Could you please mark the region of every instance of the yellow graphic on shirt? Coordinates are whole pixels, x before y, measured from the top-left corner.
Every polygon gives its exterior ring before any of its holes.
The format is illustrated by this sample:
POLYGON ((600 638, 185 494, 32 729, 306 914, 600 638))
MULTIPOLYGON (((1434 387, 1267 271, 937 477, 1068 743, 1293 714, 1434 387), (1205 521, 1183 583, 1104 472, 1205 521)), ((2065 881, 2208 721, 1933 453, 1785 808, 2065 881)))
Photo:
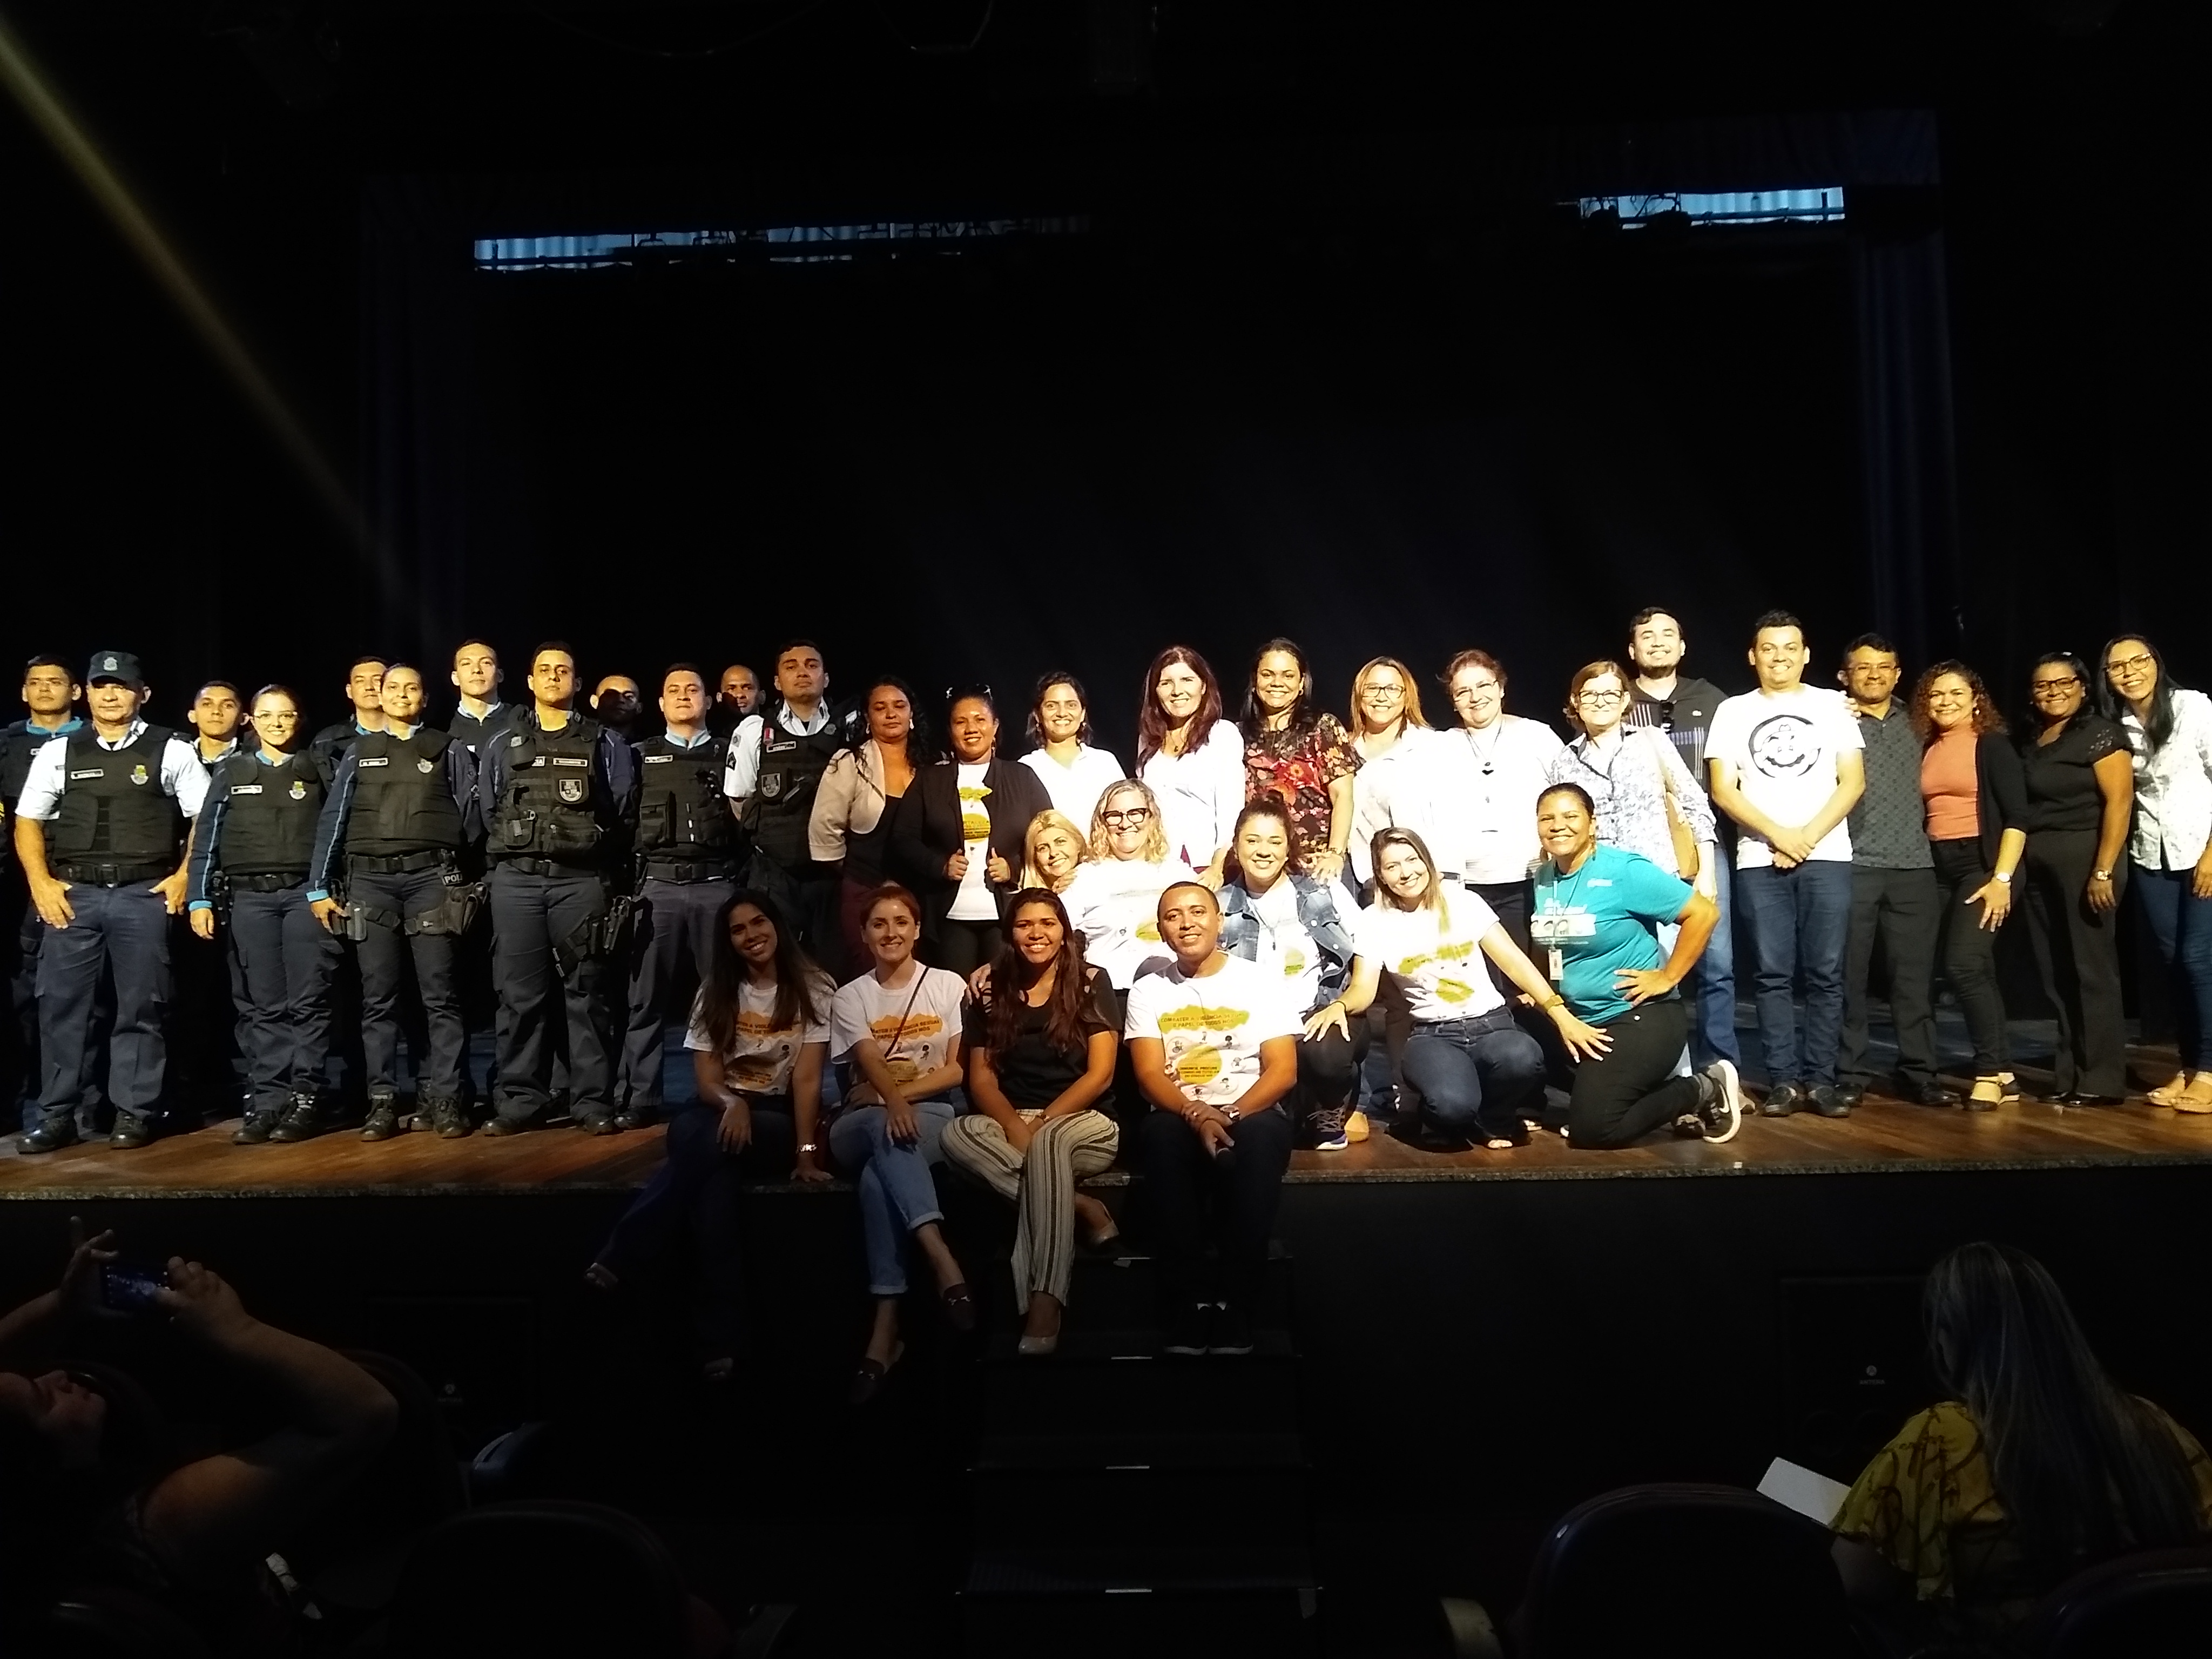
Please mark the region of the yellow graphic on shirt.
POLYGON ((1296 978, 1304 973, 1306 964, 1304 952, 1294 948, 1284 953, 1283 969, 1285 977, 1296 978))
POLYGON ((981 811, 972 811, 967 809, 986 799, 992 793, 987 786, 975 785, 960 787, 957 793, 963 805, 962 826, 964 841, 972 843, 988 840, 990 826, 988 815, 981 811))
POLYGON ((732 1051, 725 1059, 725 1080, 733 1088, 751 1092, 774 1092, 792 1059, 796 1046, 787 1036, 796 1028, 775 1026, 771 1015, 741 1008, 734 1019, 732 1051))
POLYGON ((939 1035, 944 1029, 943 1022, 933 1012, 910 1012, 904 1017, 885 1016, 871 1022, 870 1032, 884 1051, 887 1068, 895 1081, 904 1085, 922 1073, 918 1059, 902 1054, 891 1054, 890 1049, 910 1040, 917 1042, 939 1035))
MULTIPOLYGON (((1413 954, 1401 959, 1396 969, 1401 977, 1411 980, 1420 978, 1423 970, 1449 962, 1458 962, 1471 957, 1477 947, 1474 941, 1449 941, 1440 943, 1434 951, 1413 954)), ((1433 981, 1434 993, 1441 1000, 1451 1003, 1465 1002, 1474 995, 1474 987, 1466 981, 1437 972, 1433 981)))
POLYGON ((1212 1008, 1199 1004, 1164 1012, 1159 1018, 1159 1025, 1164 1036, 1180 1032, 1200 1032, 1227 1033, 1249 1022, 1250 1016, 1246 1011, 1229 1008, 1212 1008))
POLYGON ((1156 921, 1146 921, 1139 923, 1134 930, 1134 938, 1151 943, 1160 943, 1161 936, 1156 921))
POLYGON ((1173 1061, 1174 1073, 1179 1083, 1188 1087, 1200 1088, 1217 1080, 1222 1073, 1224 1060, 1221 1050, 1209 1044, 1200 1044, 1180 1053, 1173 1061))

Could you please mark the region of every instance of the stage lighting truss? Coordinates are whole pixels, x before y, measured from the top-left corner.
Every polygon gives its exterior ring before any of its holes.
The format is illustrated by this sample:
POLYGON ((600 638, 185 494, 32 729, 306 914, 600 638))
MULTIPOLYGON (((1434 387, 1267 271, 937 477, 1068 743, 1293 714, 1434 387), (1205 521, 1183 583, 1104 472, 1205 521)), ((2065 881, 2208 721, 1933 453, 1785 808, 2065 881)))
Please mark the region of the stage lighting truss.
POLYGON ((1686 224, 1689 226, 1839 222, 1845 218, 1844 187, 1831 186, 1746 192, 1668 192, 1584 197, 1574 203, 1584 221, 1610 219, 1624 228, 1686 224))
POLYGON ((787 264, 849 263, 862 257, 952 256, 981 246, 1023 240, 1085 234, 1091 228, 1087 215, 1024 218, 880 221, 859 223, 793 225, 764 228, 479 239, 474 242, 474 265, 480 271, 507 273, 550 270, 645 269, 692 263, 787 264))

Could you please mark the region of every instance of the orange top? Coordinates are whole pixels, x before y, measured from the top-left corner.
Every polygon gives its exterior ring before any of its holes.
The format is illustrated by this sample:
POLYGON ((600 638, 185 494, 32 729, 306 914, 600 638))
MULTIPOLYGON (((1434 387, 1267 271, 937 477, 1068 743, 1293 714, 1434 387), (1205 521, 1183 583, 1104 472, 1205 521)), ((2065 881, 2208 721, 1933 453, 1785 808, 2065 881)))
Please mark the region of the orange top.
POLYGON ((1978 788, 1976 755, 1977 736, 1967 725, 1938 736, 1924 750, 1921 771, 1921 790, 1927 811, 1927 832, 1931 841, 1969 840, 1978 836, 1978 788))

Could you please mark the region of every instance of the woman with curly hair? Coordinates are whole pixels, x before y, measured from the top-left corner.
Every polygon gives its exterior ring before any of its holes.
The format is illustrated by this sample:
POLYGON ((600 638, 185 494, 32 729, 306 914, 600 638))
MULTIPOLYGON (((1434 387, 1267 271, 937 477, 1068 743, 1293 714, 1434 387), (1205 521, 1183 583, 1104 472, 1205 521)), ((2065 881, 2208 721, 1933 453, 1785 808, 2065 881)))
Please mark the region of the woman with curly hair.
POLYGON ((1287 812, 1292 834, 1293 869, 1301 875, 1333 882, 1343 871, 1352 826, 1354 776, 1360 762, 1349 734, 1334 715, 1314 708, 1312 672, 1299 646, 1285 637, 1264 643, 1255 658, 1239 729, 1243 738, 1247 805, 1267 798, 1279 800, 1287 812))
POLYGON ((1995 937, 2013 908, 2013 882, 2026 853, 2027 805, 2021 758, 2006 735, 2006 725, 1974 669, 1950 659, 1925 670, 1914 688, 1908 714, 1924 746, 1920 787, 1938 885, 1947 899, 1939 914, 1938 959, 1966 1020, 1973 1047, 1976 1079, 1966 1102, 1969 1110, 1987 1110, 2019 1097, 2008 1053, 2006 1015, 1995 957, 1995 937))

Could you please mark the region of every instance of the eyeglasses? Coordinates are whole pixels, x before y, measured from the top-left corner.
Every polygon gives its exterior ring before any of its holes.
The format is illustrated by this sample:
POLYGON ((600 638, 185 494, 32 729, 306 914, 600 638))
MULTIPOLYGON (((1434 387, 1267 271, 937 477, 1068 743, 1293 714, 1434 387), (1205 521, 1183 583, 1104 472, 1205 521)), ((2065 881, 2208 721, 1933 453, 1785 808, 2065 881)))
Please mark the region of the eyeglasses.
POLYGON ((1591 704, 1612 704, 1624 701, 1625 694, 1616 690, 1585 690, 1578 694, 1576 700, 1578 703, 1591 704))
POLYGON ((1152 816, 1150 808, 1140 807, 1123 810, 1109 810, 1101 813, 1101 822, 1109 828, 1142 826, 1152 816))
POLYGON ((1364 700, 1376 701, 1392 701, 1401 700, 1405 694, 1403 687, 1395 684, 1373 684, 1363 688, 1361 695, 1364 700))
POLYGON ((2031 683, 2031 695, 2039 696, 2060 694, 2081 684, 2081 679, 2075 675, 2062 678, 2034 681, 2031 683))
POLYGON ((2147 653, 2121 660, 2107 663, 2106 672, 2115 676, 2133 673, 2150 665, 2154 662, 2154 659, 2147 653))

